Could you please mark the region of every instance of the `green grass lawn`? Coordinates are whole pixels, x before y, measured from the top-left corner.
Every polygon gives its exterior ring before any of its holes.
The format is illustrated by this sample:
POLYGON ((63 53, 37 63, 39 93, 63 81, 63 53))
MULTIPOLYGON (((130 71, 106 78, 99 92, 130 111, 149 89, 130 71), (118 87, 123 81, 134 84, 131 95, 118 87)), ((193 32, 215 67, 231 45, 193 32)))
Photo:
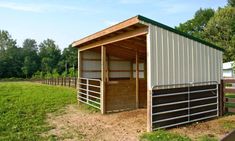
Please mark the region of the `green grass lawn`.
POLYGON ((144 133, 141 137, 140 135, 140 140, 143 141, 191 141, 191 139, 185 136, 179 135, 180 134, 171 133, 163 130, 159 130, 154 132, 148 133, 144 133))
POLYGON ((10 140, 14 141, 21 140, 19 141, 27 140, 25 141, 42 140, 47 140, 51 137, 43 137, 42 134, 52 128, 46 122, 47 113, 55 112, 69 104, 73 104, 76 103, 76 90, 71 88, 62 87, 56 86, 51 86, 33 83, 27 82, 2 82, 0 85, 0 140, 10 140))

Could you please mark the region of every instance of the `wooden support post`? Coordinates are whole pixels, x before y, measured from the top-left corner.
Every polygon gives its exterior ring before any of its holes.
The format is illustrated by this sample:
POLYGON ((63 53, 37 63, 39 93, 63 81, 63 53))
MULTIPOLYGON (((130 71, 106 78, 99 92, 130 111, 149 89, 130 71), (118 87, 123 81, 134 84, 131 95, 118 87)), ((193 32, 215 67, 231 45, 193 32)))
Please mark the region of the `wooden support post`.
POLYGON ((81 50, 80 52, 78 48, 78 76, 75 84, 77 85, 75 86, 77 89, 77 94, 78 104, 80 104, 79 97, 79 93, 80 83, 80 79, 82 76, 82 65, 83 67, 82 62, 82 53, 81 50))
POLYGON ((137 49, 136 54, 136 107, 138 110, 139 106, 139 54, 137 49))
POLYGON ((144 61, 144 79, 147 80, 147 63, 148 62, 144 61))
POLYGON ((151 32, 149 32, 146 37, 147 45, 146 44, 147 59, 146 63, 147 65, 147 70, 146 68, 147 72, 147 132, 151 132, 152 130, 152 92, 151 79, 152 81, 151 74, 151 69, 152 71, 151 67, 152 67, 151 65, 152 61, 151 56, 152 58, 151 49, 151 32))
POLYGON ((134 79, 133 78, 133 61, 131 61, 130 64, 130 80, 134 79))
POLYGON ((109 82, 110 70, 110 66, 109 68, 110 64, 110 56, 107 56, 107 64, 106 62, 107 66, 107 78, 106 76, 107 84, 109 82))
POLYGON ((105 97, 106 91, 105 92, 106 88, 106 79, 107 73, 106 75, 107 70, 106 61, 106 50, 105 46, 101 46, 101 90, 102 88, 101 95, 101 113, 104 114, 105 114, 106 110, 106 103, 105 99, 106 101, 106 95, 105 97))
POLYGON ((147 90, 147 132, 151 132, 152 130, 152 91, 151 90, 147 90))

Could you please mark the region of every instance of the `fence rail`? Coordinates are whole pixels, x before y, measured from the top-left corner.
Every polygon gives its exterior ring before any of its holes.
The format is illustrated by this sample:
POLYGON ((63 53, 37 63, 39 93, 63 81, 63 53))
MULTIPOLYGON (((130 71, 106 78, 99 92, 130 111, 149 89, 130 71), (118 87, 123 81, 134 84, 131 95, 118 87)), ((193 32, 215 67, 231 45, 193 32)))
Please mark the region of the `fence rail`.
POLYGON ((235 78, 225 78, 221 81, 222 87, 222 91, 224 92, 222 92, 224 96, 224 103, 223 108, 225 113, 228 112, 235 113, 235 88, 234 86, 235 82, 235 78))
POLYGON ((54 85, 66 86, 70 87, 77 88, 77 78, 75 77, 62 77, 60 78, 50 78, 42 80, 42 82, 43 84, 54 85))
POLYGON ((77 97, 80 102, 87 104, 95 108, 100 109, 101 105, 100 106, 101 98, 101 80, 97 79, 81 78, 79 78, 78 83, 78 88, 77 97))
POLYGON ((157 86, 153 87, 151 106, 152 104, 151 113, 152 114, 151 121, 153 130, 171 127, 202 120, 218 117, 220 112, 219 105, 220 104, 219 99, 219 84, 214 81, 209 82, 193 83, 184 84, 176 85, 166 85, 166 89, 161 86, 157 86), (176 87, 180 85, 182 87, 176 87))

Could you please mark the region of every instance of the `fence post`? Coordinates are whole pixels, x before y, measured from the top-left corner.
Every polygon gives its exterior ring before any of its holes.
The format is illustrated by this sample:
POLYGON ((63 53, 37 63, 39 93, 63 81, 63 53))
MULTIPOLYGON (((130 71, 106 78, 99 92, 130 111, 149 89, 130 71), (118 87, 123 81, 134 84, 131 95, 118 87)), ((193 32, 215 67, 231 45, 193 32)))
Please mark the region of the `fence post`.
POLYGON ((71 78, 70 77, 68 78, 69 82, 69 88, 71 83, 71 78))
MULTIPOLYGON (((228 111, 228 106, 227 108, 224 104, 224 110, 225 108, 224 112, 227 113, 228 111)), ((228 102, 228 98, 224 97, 225 101, 224 99, 224 103, 228 102)))
POLYGON ((75 77, 75 88, 77 88, 77 77, 75 77))

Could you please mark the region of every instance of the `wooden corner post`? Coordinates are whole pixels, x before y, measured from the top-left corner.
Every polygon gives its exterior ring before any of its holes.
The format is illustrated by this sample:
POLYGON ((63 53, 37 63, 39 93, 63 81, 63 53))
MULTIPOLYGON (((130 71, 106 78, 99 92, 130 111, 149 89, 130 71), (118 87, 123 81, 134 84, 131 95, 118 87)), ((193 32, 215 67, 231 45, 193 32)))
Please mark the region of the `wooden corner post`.
POLYGON ((107 71, 106 56, 106 48, 105 46, 101 46, 101 113, 104 114, 105 114, 106 110, 106 95, 105 97, 106 91, 105 91, 106 89, 106 81, 107 73, 106 75, 107 71))
POLYGON ((139 57, 138 50, 136 50, 136 69, 135 67, 136 71, 136 107, 138 110, 139 106, 139 57))
POLYGON ((152 62, 151 58, 153 54, 150 53, 152 53, 151 42, 151 37, 152 39, 151 32, 152 34, 151 29, 151 25, 148 29, 149 31, 146 37, 147 45, 146 49, 147 55, 147 70, 146 68, 147 74, 147 132, 151 132, 152 130, 152 82, 151 84, 152 79, 152 75, 151 70, 152 72, 151 66, 152 68, 151 64, 152 62))
MULTIPOLYGON (((78 104, 80 104, 79 97, 80 82, 80 79, 82 75, 82 55, 81 50, 80 52, 78 48, 78 68, 77 83, 77 87, 76 85, 77 91, 77 96, 78 104)), ((62 85, 63 83, 63 77, 62 79, 62 85)))

